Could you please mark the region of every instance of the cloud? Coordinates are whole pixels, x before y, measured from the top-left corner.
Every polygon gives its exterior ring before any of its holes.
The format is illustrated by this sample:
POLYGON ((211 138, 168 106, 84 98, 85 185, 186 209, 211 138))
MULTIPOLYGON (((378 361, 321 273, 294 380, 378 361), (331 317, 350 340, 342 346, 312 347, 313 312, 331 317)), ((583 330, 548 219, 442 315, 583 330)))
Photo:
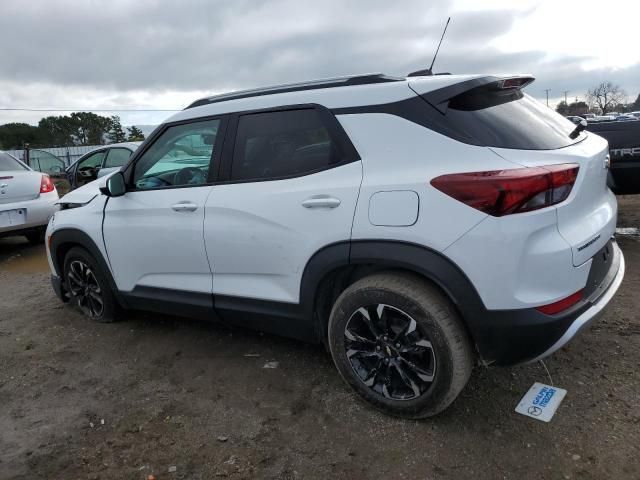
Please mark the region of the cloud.
MULTIPOLYGON (((180 108, 202 94, 354 73, 381 71, 398 76, 428 66, 447 16, 456 10, 452 0, 390 2, 386 0, 326 0, 322 2, 298 0, 236 0, 232 1, 184 0, 177 2, 146 0, 77 1, 73 0, 1 0, 0 5, 0 86, 0 106, 96 106, 104 108, 115 105, 166 108, 180 108)), ((551 57, 548 52, 533 50, 506 54, 494 40, 508 35, 518 20, 531 13, 515 8, 511 10, 456 11, 436 65, 436 70, 460 73, 477 72, 530 72, 539 78, 535 88, 584 89, 594 76, 590 74, 588 83, 580 65, 589 59, 579 56, 551 57)), ((631 84, 638 68, 632 71, 608 72, 631 84)))

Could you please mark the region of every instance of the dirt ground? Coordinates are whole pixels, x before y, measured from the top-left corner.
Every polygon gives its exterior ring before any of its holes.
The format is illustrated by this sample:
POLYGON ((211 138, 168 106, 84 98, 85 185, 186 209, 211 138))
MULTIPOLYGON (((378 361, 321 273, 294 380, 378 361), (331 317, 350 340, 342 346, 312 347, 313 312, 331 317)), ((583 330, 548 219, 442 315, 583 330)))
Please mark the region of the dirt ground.
MULTIPOLYGON (((158 479, 322 478, 563 479, 639 479, 640 471, 640 236, 622 235, 618 238, 627 262, 626 279, 603 319, 546 361, 554 383, 569 392, 549 425, 514 413, 515 406, 534 381, 549 382, 541 364, 504 368, 477 368, 467 388, 443 415, 424 421, 405 421, 381 415, 356 399, 340 379, 323 349, 271 336, 185 319, 133 313, 127 321, 108 325, 87 322, 75 309, 60 304, 50 289, 42 247, 30 247, 20 239, 0 239, 0 479, 145 479, 152 474, 158 479), (277 362, 277 368, 263 368, 267 362, 277 362)), ((640 227, 640 196, 620 198, 620 227, 640 227)))

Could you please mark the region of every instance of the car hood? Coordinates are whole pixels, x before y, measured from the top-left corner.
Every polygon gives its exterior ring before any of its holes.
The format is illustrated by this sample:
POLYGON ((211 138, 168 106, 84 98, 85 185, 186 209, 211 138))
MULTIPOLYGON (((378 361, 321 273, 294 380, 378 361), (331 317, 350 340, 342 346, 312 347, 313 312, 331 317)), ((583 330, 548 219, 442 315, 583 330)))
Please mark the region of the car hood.
POLYGON ((104 187, 108 178, 115 172, 114 172, 82 186, 64 195, 57 203, 60 204, 85 204, 90 202, 97 196, 101 195, 100 188, 104 187))

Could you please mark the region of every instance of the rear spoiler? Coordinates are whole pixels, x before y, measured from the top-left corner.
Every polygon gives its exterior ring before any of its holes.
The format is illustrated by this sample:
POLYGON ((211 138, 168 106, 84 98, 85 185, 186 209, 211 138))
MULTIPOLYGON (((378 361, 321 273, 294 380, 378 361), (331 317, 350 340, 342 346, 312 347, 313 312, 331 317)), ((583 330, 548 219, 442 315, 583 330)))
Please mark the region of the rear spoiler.
POLYGON ((489 76, 471 79, 428 92, 422 93, 418 92, 410 85, 412 89, 437 110, 444 114, 447 110, 450 99, 475 88, 495 85, 495 90, 508 90, 521 89, 532 83, 536 79, 532 76, 528 75, 517 75, 519 76, 505 77, 489 76))

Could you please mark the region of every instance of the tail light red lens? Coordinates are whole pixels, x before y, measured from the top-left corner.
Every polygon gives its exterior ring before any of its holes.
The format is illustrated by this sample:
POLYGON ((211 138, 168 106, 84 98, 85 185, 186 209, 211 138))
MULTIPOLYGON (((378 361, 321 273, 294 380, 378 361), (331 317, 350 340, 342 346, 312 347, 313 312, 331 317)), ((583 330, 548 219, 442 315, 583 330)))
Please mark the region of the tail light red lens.
POLYGON ((583 290, 581 290, 559 301, 544 306, 536 307, 536 310, 548 315, 553 315, 561 312, 566 310, 571 307, 577 303, 582 299, 583 295, 583 290))
POLYGON ((48 175, 42 175, 40 189, 40 193, 47 193, 52 192, 55 188, 55 187, 52 180, 51 179, 48 175))
POLYGON ((430 182, 433 187, 455 199, 469 206, 496 217, 535 210, 553 205, 564 201, 569 195, 577 177, 579 168, 578 164, 562 164, 550 166, 441 175, 430 182))

